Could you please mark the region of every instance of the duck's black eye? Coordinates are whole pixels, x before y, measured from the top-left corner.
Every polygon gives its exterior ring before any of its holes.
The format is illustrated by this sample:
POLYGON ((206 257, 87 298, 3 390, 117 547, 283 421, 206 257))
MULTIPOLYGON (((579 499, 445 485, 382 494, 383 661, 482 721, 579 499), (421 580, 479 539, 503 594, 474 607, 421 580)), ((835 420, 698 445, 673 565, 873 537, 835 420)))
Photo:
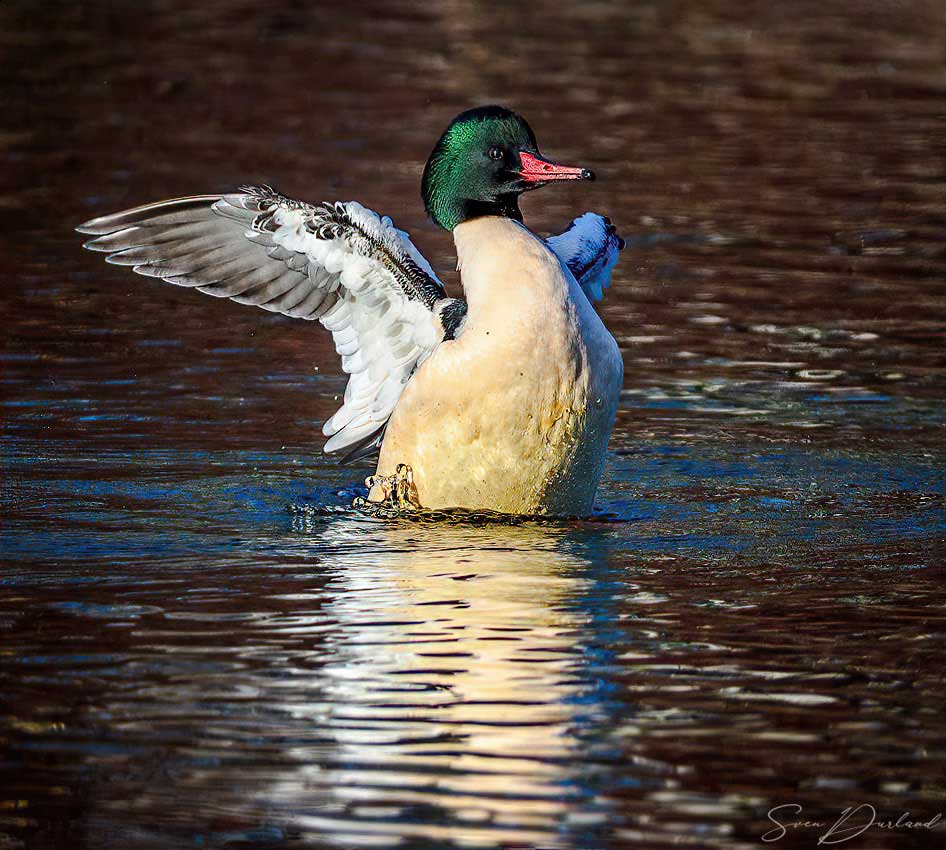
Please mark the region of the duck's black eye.
POLYGON ((504 159, 504 152, 502 148, 498 146, 492 146, 488 151, 488 155, 490 159, 498 161, 504 159))

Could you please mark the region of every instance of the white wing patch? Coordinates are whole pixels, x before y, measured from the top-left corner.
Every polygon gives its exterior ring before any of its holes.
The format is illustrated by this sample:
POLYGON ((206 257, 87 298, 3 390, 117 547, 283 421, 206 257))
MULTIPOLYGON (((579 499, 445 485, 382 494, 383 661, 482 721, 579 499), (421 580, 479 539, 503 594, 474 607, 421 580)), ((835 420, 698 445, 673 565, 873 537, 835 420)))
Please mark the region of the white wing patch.
POLYGON ((588 212, 575 219, 563 233, 546 239, 546 244, 572 272, 591 302, 602 301, 604 290, 610 286, 611 273, 619 258, 619 253, 624 247, 624 241, 618 235, 610 220, 592 212, 588 212))
MULTIPOLYGON (((357 444, 382 428, 390 416, 414 369, 431 354, 443 338, 444 332, 434 312, 421 301, 408 298, 389 272, 375 260, 361 253, 345 238, 323 239, 307 230, 304 212, 295 209, 279 211, 275 219, 280 225, 272 234, 273 241, 288 250, 306 255, 310 262, 339 278, 339 295, 337 303, 318 319, 331 333, 345 373, 350 374, 342 407, 323 425, 323 433, 329 438, 323 450, 330 452, 357 444)), ((348 216, 366 233, 380 233, 384 240, 394 242, 439 284, 431 269, 404 232, 396 229, 389 217, 382 218, 354 201, 343 205, 348 216)))

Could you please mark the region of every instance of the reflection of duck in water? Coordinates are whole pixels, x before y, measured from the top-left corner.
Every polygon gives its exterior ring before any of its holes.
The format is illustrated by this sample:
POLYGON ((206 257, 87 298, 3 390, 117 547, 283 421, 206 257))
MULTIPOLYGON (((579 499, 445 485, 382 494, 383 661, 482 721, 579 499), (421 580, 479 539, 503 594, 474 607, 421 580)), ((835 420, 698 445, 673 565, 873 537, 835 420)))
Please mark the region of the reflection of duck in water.
POLYGON ((586 626, 587 616, 573 603, 584 591, 585 580, 576 576, 586 563, 568 551, 563 529, 529 526, 479 529, 465 525, 394 523, 381 526, 361 520, 335 519, 318 530, 324 570, 336 576, 328 588, 331 600, 319 615, 337 623, 328 663, 318 669, 318 704, 295 701, 287 709, 334 743, 329 766, 309 767, 311 753, 291 753, 302 766, 273 791, 274 798, 292 797, 300 788, 326 795, 324 819, 315 813, 302 819, 308 828, 319 832, 352 834, 351 847, 363 833, 456 840, 458 829, 479 847, 487 839, 533 846, 562 846, 559 829, 578 802, 570 796, 581 769, 583 747, 574 730, 592 709, 574 633, 586 626))
POLYGON ((423 199, 433 221, 454 234, 465 299, 448 298, 441 282, 405 233, 355 202, 315 206, 288 199, 267 188, 250 187, 233 195, 183 198, 153 204, 89 221, 78 230, 98 237, 86 244, 140 273, 291 316, 319 320, 331 331, 349 379, 342 408, 326 423, 327 451, 345 449, 354 457, 380 446, 379 480, 369 497, 380 501, 401 463, 411 468, 419 504, 432 509, 456 507, 523 513, 587 514, 591 509, 617 407, 623 371, 619 349, 591 304, 601 297, 622 244, 607 220, 589 212, 575 220, 563 234, 543 241, 524 226, 517 201, 522 193, 555 181, 592 179, 590 170, 557 165, 540 156, 532 129, 520 116, 501 107, 482 107, 459 115, 442 135, 428 161, 423 178, 423 199))

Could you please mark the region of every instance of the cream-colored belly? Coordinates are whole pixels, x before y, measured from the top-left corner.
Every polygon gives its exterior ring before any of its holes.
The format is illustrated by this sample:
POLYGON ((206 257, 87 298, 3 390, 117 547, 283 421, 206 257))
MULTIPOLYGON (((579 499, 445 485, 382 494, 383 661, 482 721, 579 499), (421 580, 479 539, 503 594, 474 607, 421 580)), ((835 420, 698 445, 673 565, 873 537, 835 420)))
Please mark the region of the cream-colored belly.
POLYGON ((519 225, 504 219, 478 219, 457 227, 457 244, 469 306, 467 323, 458 340, 443 343, 411 378, 387 427, 377 473, 390 476, 402 462, 412 468, 419 501, 427 509, 456 507, 518 513, 586 514, 591 510, 616 409, 621 380, 620 359, 616 344, 575 282, 539 240, 519 225))

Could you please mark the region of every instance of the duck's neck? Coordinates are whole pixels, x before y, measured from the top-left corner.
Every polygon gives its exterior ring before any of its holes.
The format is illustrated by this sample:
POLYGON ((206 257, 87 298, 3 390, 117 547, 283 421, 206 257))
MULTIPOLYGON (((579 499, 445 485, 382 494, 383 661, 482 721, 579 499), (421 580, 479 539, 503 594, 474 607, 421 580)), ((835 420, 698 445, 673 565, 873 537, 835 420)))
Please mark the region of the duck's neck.
POLYGON ((476 325, 486 328, 498 325, 510 326, 512 317, 522 319, 547 309, 550 304, 565 296, 566 284, 558 263, 539 238, 518 221, 499 216, 486 216, 463 222, 453 230, 462 284, 468 305, 467 330, 476 325))

